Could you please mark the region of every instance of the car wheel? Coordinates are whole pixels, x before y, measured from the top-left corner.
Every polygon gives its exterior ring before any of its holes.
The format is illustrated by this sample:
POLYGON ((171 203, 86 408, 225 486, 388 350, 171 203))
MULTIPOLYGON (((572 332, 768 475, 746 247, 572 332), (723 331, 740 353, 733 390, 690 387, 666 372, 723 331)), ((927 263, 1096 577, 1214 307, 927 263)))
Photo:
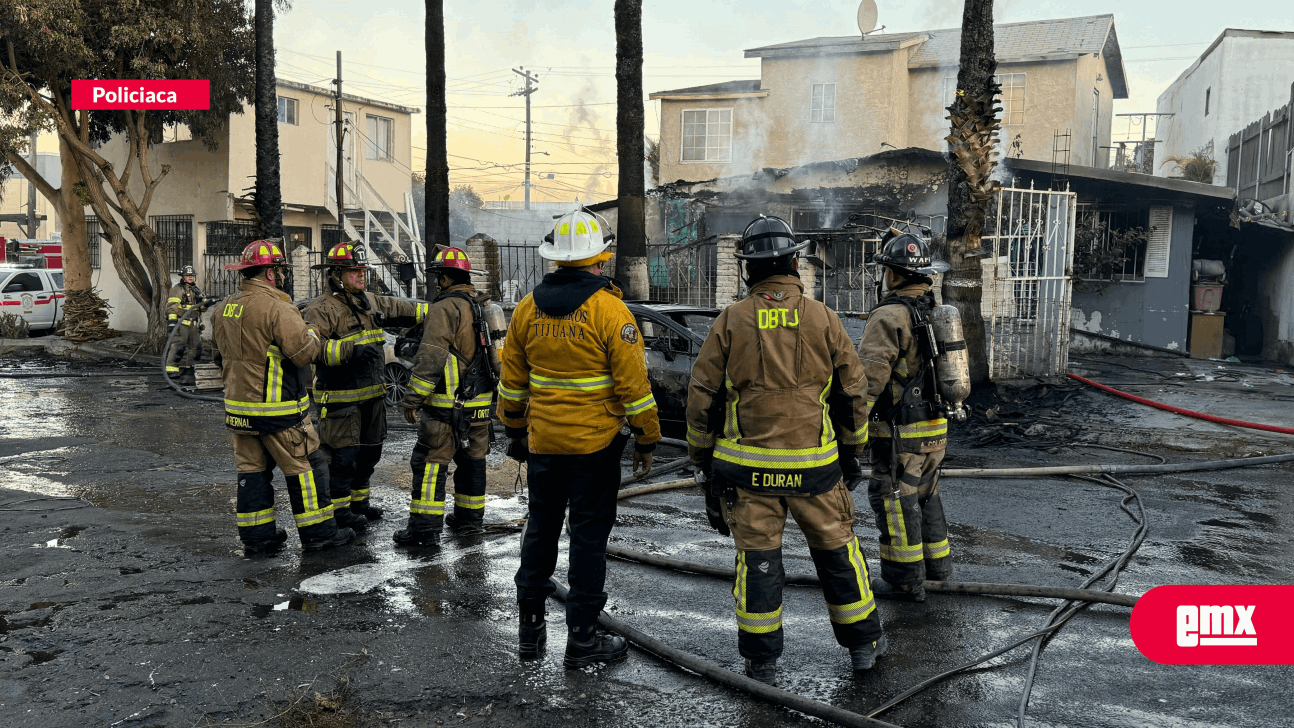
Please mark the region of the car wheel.
POLYGON ((385 392, 385 401, 388 406, 395 407, 400 405, 409 390, 408 384, 411 376, 411 370, 396 361, 385 364, 384 370, 385 392))

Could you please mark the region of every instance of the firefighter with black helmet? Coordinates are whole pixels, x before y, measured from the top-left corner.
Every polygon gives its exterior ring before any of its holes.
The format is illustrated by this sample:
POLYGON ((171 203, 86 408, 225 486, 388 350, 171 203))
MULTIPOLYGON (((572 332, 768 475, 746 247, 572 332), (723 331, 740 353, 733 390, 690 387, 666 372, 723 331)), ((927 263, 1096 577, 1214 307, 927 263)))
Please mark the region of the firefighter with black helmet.
POLYGON ((236 506, 239 535, 247 555, 275 553, 287 539, 286 531, 275 527, 273 471, 277 465, 287 480, 291 508, 304 550, 313 551, 343 545, 355 539, 354 530, 336 525, 328 487, 328 471, 315 428, 308 417, 309 399, 307 392, 312 362, 334 366, 346 360, 377 361, 382 353, 379 347, 321 337, 316 327, 308 325, 284 289, 290 287, 286 260, 281 251, 282 239, 255 241, 246 247, 239 262, 225 267, 243 274, 239 291, 225 299, 213 316, 213 337, 224 382, 225 423, 230 428, 238 479, 236 506))
POLYGON ((166 370, 168 374, 179 375, 178 383, 187 386, 195 386, 196 380, 193 365, 195 358, 201 359, 201 332, 205 327, 196 316, 184 319, 184 314, 192 309, 202 307, 203 294, 196 284, 196 271, 192 265, 185 265, 180 273, 181 281, 171 288, 167 300, 168 334, 179 325, 181 330, 175 334, 174 342, 167 355, 166 370))
POLYGON ((922 236, 892 228, 883 237, 881 249, 873 258, 883 271, 881 300, 870 313, 857 350, 867 376, 872 470, 867 492, 879 528, 881 576, 873 579, 872 588, 877 597, 918 602, 925 601, 924 580, 949 580, 952 572, 947 526, 939 492, 938 471, 946 450, 948 423, 932 370, 938 347, 928 329, 927 316, 936 304, 931 292, 934 276, 948 270, 947 263, 932 258, 928 242, 922 236))
POLYGON ((394 541, 403 546, 436 544, 445 525, 456 531, 479 530, 483 523, 486 494, 486 462, 491 436, 490 410, 497 381, 490 359, 490 341, 483 308, 489 299, 471 284, 472 267, 465 250, 449 246, 437 254, 429 271, 437 275, 438 291, 422 331, 407 394, 401 405, 407 422, 419 425, 419 435, 410 460, 413 478, 410 514, 406 528, 394 533, 394 541), (454 464, 454 510, 445 515, 446 484, 450 462, 454 464))
MULTIPOLYGON (((313 399, 318 408, 321 449, 329 464, 329 488, 339 525, 360 529, 382 517, 382 509, 372 504, 370 481, 381 454, 387 430, 383 357, 361 361, 324 362, 317 366, 313 399)), ((384 326, 412 325, 423 320, 429 305, 367 292, 369 267, 365 245, 354 241, 336 244, 328 251, 323 262, 311 267, 325 270, 327 291, 316 297, 304 311, 305 320, 316 327, 322 337, 359 345, 371 345, 384 352, 384 326)))
POLYGON ((558 559, 558 546, 568 508, 570 529, 569 594, 566 604, 567 640, 564 665, 571 669, 625 657, 628 645, 622 636, 598 633, 596 622, 606 600, 606 544, 615 522, 621 456, 631 436, 635 441, 632 458, 635 476, 650 474, 656 442, 661 439, 657 407, 647 375, 644 344, 634 317, 622 300, 621 289, 601 273, 612 238, 605 221, 582 209, 561 216, 537 252, 559 266, 515 307, 502 354, 503 374, 499 389, 499 414, 510 440, 508 455, 527 464, 528 513, 516 576, 520 616, 519 655, 526 659, 538 657, 547 641, 546 599, 555 591, 551 579, 558 559))
POLYGON ((749 676, 770 684, 776 681, 777 660, 783 649, 782 594, 786 579, 782 561, 782 535, 788 511, 803 531, 820 579, 835 637, 849 652, 854 670, 868 670, 888 647, 870 587, 866 563, 853 530, 854 506, 851 491, 864 480, 856 450, 867 442, 866 395, 868 382, 841 319, 825 305, 804 295, 796 254, 808 244, 796 240, 790 226, 778 217, 760 217, 746 227, 736 257, 744 261, 749 296, 723 310, 712 326, 692 371, 686 418, 690 456, 706 494, 706 511, 713 528, 735 539, 737 576, 734 590, 739 646, 749 676))

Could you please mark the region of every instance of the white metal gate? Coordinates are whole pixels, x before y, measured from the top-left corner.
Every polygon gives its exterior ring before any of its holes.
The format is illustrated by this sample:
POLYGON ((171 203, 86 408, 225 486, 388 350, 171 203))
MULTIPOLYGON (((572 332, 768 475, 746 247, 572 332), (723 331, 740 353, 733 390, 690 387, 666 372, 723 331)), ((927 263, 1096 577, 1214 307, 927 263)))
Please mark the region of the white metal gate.
POLYGON ((1003 188, 997 192, 983 238, 984 246, 996 252, 984 261, 982 310, 986 326, 990 377, 995 380, 1036 376, 1043 377, 1062 376, 1066 370, 1068 356, 1072 285, 1071 277, 1075 235, 1076 193, 1066 191, 1003 188))

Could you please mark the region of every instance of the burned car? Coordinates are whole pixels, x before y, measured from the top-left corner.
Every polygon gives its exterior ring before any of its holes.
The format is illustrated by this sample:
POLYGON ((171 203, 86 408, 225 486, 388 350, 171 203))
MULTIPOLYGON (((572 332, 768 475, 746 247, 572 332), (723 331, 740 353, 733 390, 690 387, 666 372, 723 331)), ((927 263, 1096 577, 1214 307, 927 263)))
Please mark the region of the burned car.
POLYGON ((685 415, 691 370, 710 329, 719 313, 719 309, 690 305, 651 301, 626 301, 627 306, 636 319, 645 345, 648 374, 658 409, 662 430, 667 437, 683 437, 685 432, 685 415))

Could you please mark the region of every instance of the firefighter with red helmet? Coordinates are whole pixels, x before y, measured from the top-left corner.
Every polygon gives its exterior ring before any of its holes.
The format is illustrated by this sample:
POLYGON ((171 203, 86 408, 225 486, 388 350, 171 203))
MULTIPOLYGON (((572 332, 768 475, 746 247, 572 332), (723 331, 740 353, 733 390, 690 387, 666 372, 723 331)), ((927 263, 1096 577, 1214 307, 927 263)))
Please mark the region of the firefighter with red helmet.
POLYGON ((239 535, 246 555, 275 553, 287 539, 286 530, 275 528, 273 470, 277 465, 287 480, 291 507, 304 551, 320 550, 349 543, 355 536, 353 529, 338 526, 329 496, 327 468, 316 431, 308 417, 309 398, 306 391, 312 362, 333 366, 348 360, 379 361, 382 353, 378 347, 322 337, 315 326, 308 325, 284 289, 289 287, 286 260, 281 251, 281 239, 255 241, 246 247, 239 262, 225 268, 240 271, 243 278, 238 292, 225 299, 213 316, 213 337, 223 374, 226 426, 230 429, 238 478, 236 506, 239 535))
POLYGON ((399 545, 424 545, 436 543, 444 526, 460 531, 479 529, 483 522, 486 488, 486 460, 490 439, 490 409, 497 381, 489 360, 490 343, 483 315, 487 297, 477 292, 470 280, 471 263, 464 250, 450 246, 437 254, 429 271, 437 273, 439 287, 422 334, 406 396, 402 404, 406 421, 419 425, 419 436, 410 460, 414 477, 408 527, 395 533, 393 539, 399 545), (454 463, 454 508, 448 518, 445 514, 446 481, 450 462, 454 463))
MULTIPOLYGON (((363 361, 351 360, 317 365, 314 400, 318 408, 321 450, 328 462, 330 495, 340 525, 363 530, 371 520, 379 520, 384 512, 370 502, 370 479, 380 458, 387 431, 384 376, 385 356, 363 361)), ((364 244, 352 241, 337 244, 328 251, 323 263, 312 267, 325 270, 327 290, 312 301, 303 313, 306 321, 316 327, 322 337, 360 345, 371 345, 382 351, 385 341, 384 326, 411 326, 423 320, 429 304, 367 293, 368 256, 364 244)))

